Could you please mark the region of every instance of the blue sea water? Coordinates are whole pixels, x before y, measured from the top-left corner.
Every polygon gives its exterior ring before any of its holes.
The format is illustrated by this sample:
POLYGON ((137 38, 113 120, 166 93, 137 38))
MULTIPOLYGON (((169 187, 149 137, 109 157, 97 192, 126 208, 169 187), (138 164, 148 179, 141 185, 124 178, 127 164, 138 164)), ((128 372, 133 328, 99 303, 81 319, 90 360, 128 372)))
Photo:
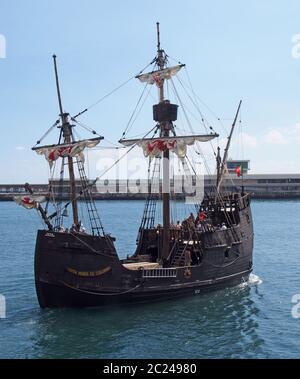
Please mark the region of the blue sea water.
MULTIPOLYGON (((0 358, 187 358, 300 358, 300 319, 292 317, 292 296, 300 292, 300 240, 299 225, 300 201, 253 201, 252 206, 255 229, 254 272, 249 283, 199 296, 146 305, 117 308, 41 310, 38 305, 34 289, 33 260, 36 230, 42 225, 34 211, 27 211, 11 202, 0 202, 0 293, 6 297, 6 318, 0 318, 0 358)), ((144 203, 140 201, 102 201, 98 203, 107 230, 117 237, 117 246, 120 256, 124 257, 134 249, 136 234, 144 203)))

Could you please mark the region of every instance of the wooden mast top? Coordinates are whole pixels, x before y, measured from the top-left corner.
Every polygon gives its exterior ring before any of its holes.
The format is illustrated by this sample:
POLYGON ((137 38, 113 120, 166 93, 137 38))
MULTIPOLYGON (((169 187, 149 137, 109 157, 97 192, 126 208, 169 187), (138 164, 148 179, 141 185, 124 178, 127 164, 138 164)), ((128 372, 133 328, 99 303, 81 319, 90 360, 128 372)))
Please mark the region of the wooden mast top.
MULTIPOLYGON (((157 27, 157 63, 160 70, 163 70, 165 66, 165 59, 163 55, 164 51, 160 48, 160 37, 159 22, 156 23, 157 27)), ((159 89, 159 101, 162 102, 164 101, 164 79, 162 79, 161 85, 159 89)))
MULTIPOLYGON (((64 113, 62 103, 59 83, 57 66, 56 59, 56 55, 53 55, 54 66, 56 82, 57 93, 59 105, 61 121, 62 121, 62 126, 61 126, 65 143, 71 143, 73 138, 72 133, 72 127, 68 119, 69 113, 64 113)), ((70 156, 68 156, 68 165, 70 185, 70 199, 72 204, 73 218, 73 222, 76 228, 79 228, 78 208, 77 204, 76 193, 76 185, 74 171, 73 158, 70 156)))
POLYGON ((157 29, 157 51, 161 50, 160 49, 160 33, 159 26, 159 22, 156 23, 157 29))

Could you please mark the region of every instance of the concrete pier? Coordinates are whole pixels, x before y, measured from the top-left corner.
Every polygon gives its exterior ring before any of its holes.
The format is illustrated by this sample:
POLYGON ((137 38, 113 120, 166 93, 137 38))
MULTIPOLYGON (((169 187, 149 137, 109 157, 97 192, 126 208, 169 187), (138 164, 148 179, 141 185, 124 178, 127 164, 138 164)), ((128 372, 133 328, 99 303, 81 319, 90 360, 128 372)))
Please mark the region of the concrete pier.
MULTIPOLYGON (((287 199, 300 198, 300 174, 253 174, 238 178, 234 174, 230 174, 223 180, 223 188, 229 191, 233 191, 244 186, 245 191, 252 193, 253 198, 262 199, 287 199)), ((95 199, 104 200, 108 200, 119 199, 117 200, 145 199, 150 187, 150 185, 146 179, 116 180, 112 179, 105 179, 92 186, 93 193, 95 199)), ((0 201, 13 200, 13 196, 25 194, 24 184, 0 184, 0 201)), ((181 179, 176 178, 175 181, 171 180, 171 193, 173 198, 178 199, 184 199, 187 194, 181 187, 181 179)), ((30 184, 35 194, 46 195, 50 192, 48 184, 30 184)), ((215 176, 204 176, 204 183, 205 191, 209 192, 213 190, 216 180, 215 176)), ((69 188, 67 180, 63 184, 63 188, 62 192, 63 198, 68 199, 69 188)), ((59 180, 52 180, 52 187, 55 194, 58 194, 59 180)), ((161 182, 156 189, 157 197, 161 189, 161 182)), ((81 187, 78 182, 77 187, 78 193, 81 187)))

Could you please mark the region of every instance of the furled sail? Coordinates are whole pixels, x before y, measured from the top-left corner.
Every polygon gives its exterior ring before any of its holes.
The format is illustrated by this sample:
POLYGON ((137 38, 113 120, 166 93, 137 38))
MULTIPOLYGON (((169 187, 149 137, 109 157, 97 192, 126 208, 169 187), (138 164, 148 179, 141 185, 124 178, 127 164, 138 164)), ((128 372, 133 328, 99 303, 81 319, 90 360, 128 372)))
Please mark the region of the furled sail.
POLYGON ((53 162, 57 160, 58 158, 62 157, 72 157, 79 156, 83 162, 84 160, 83 150, 86 148, 92 148, 99 144, 103 137, 99 137, 91 139, 83 140, 66 144, 49 145, 40 147, 35 147, 31 149, 35 151, 40 155, 44 155, 49 163, 51 169, 52 168, 53 162))
POLYGON ((206 142, 211 140, 218 136, 218 134, 210 134, 206 135, 179 136, 169 137, 164 137, 148 139, 142 139, 140 140, 136 139, 120 140, 119 142, 125 146, 131 146, 135 144, 140 147, 142 147, 145 157, 149 157, 151 158, 160 156, 162 152, 168 149, 176 154, 179 158, 183 158, 186 156, 187 146, 192 145, 197 141, 206 142))
POLYGON ((149 73, 143 74, 136 76, 141 82, 144 82, 152 85, 153 84, 155 83, 160 88, 164 79, 168 80, 169 79, 173 76, 177 74, 177 73, 181 68, 185 66, 184 64, 180 64, 180 65, 173 66, 162 70, 157 70, 149 73))
POLYGON ((39 204, 46 201, 46 197, 44 196, 27 195, 23 196, 14 196, 13 198, 16 203, 21 206, 22 206, 27 209, 33 209, 33 208, 37 209, 39 204))

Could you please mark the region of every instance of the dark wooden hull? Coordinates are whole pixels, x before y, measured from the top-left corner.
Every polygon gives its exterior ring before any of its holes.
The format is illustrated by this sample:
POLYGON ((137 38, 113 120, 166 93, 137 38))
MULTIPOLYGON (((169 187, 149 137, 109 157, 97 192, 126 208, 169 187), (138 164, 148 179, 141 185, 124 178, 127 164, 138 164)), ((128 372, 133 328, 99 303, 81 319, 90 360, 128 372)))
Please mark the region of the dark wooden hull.
POLYGON ((72 307, 76 308, 89 307, 95 307, 109 305, 121 305, 156 302, 184 298, 190 296, 198 296, 205 293, 227 287, 235 286, 248 280, 249 275, 252 270, 249 270, 242 273, 238 273, 230 277, 208 283, 194 282, 187 285, 182 285, 175 288, 160 288, 156 290, 148 291, 137 291, 121 294, 117 294, 113 292, 93 292, 90 290, 85 290, 63 285, 51 284, 38 281, 36 285, 39 300, 41 307, 57 308, 58 307, 72 307))
POLYGON ((98 237, 87 235, 76 235, 38 230, 35 255, 35 278, 37 295, 41 307, 91 307, 105 305, 149 302, 180 298, 200 294, 209 291, 236 285, 247 280, 252 270, 253 230, 251 212, 249 202, 240 211, 240 223, 233 229, 203 234, 204 252, 201 262, 197 265, 167 268, 165 276, 149 276, 149 269, 131 270, 124 266, 118 257, 110 238, 98 237))

